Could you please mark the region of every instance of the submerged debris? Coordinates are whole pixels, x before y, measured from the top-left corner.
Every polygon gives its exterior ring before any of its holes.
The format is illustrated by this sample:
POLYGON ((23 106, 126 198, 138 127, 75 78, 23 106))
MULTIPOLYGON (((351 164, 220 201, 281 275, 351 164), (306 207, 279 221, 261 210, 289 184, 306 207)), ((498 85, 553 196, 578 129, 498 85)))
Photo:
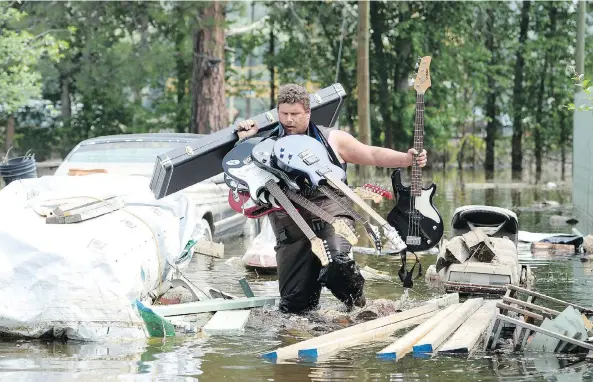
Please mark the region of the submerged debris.
POLYGON ((281 312, 275 307, 266 306, 259 308, 253 308, 247 327, 258 329, 266 328, 293 333, 298 333, 298 336, 315 336, 333 331, 381 317, 387 316, 408 309, 425 304, 425 302, 405 298, 399 301, 383 299, 367 300, 367 305, 362 308, 357 308, 348 313, 342 303, 337 303, 333 306, 328 307, 326 303, 322 308, 302 314, 290 314, 281 312))

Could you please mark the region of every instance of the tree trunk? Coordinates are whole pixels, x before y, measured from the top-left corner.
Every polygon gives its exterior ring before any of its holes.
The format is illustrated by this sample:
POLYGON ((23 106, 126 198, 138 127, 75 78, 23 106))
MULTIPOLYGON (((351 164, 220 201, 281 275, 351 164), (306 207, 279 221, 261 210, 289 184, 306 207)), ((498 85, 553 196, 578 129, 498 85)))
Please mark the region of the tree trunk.
POLYGON ((358 29, 357 62, 357 84, 358 106, 358 124, 359 128, 358 135, 359 141, 365 144, 370 144, 370 122, 369 103, 370 99, 369 82, 369 22, 370 14, 368 1, 358 0, 358 29))
POLYGON ((519 38, 519 44, 516 57, 513 99, 513 125, 512 148, 512 172, 521 173, 522 169, 523 152, 522 147, 523 126, 522 121, 522 111, 525 101, 523 85, 524 57, 525 44, 529 23, 529 12, 531 2, 528 0, 523 2, 521 13, 520 31, 519 38))
POLYGON ((492 8, 487 9, 488 16, 486 24, 487 24, 486 39, 486 47, 491 54, 490 64, 490 70, 488 70, 487 80, 488 90, 486 101, 486 116, 488 121, 486 128, 486 147, 485 170, 486 172, 491 174, 494 170, 495 164, 495 145, 497 125, 496 114, 497 114, 496 105, 496 82, 494 77, 493 68, 496 62, 496 54, 494 44, 493 28, 494 24, 494 12, 492 8))
POLYGON ((273 20, 270 25, 269 40, 269 49, 268 53, 270 58, 269 63, 270 85, 270 109, 274 109, 276 107, 275 90, 275 66, 273 61, 275 54, 275 49, 274 42, 275 44, 274 25, 273 20))
POLYGON ((199 18, 201 25, 193 31, 192 103, 191 132, 205 134, 227 127, 228 119, 225 96, 224 61, 224 46, 225 42, 224 27, 224 3, 219 1, 212 1, 206 6, 202 6, 199 12, 199 18))
POLYGON ((565 180, 566 160, 566 150, 568 142, 568 133, 569 135, 568 128, 567 119, 564 111, 560 111, 560 122, 559 120, 560 127, 560 133, 559 142, 561 154, 561 180, 563 181, 565 180))
POLYGON ((385 18, 380 13, 381 7, 381 3, 377 2, 372 2, 370 8, 370 16, 371 28, 373 32, 371 36, 375 49, 374 62, 376 62, 376 73, 380 81, 378 81, 378 89, 376 101, 379 107, 379 111, 383 120, 383 124, 385 133, 385 138, 384 147, 392 148, 393 142, 393 113, 391 105, 393 103, 389 87, 389 66, 387 60, 383 43, 383 37, 386 27, 384 22, 385 18))
MULTIPOLYGON (((535 150, 536 174, 536 180, 539 181, 542 170, 542 160, 544 147, 544 138, 542 135, 543 113, 543 106, 545 94, 545 80, 547 76, 551 52, 553 48, 548 48, 544 56, 544 62, 543 69, 540 75, 540 81, 537 99, 537 106, 535 118, 535 129, 534 136, 535 150)), ((555 34, 556 24, 556 9, 553 4, 550 10, 550 27, 548 35, 549 39, 555 34)))
POLYGON ((177 103, 176 122, 176 132, 183 133, 187 132, 188 125, 185 101, 186 89, 188 78, 188 68, 183 59, 182 48, 183 50, 183 36, 180 32, 176 37, 175 46, 176 44, 176 57, 175 62, 177 75, 176 98, 177 103))
MULTIPOLYGON (((462 127, 461 139, 462 141, 461 146, 457 154, 458 170, 462 172, 465 159, 465 153, 467 145, 467 139, 466 135, 467 135, 466 127, 467 127, 465 122, 463 122, 462 127)), ((469 89, 465 88, 463 98, 465 104, 470 104, 470 98, 469 89)))
MULTIPOLYGON (((254 53, 250 51, 248 58, 248 77, 247 81, 250 87, 253 87, 252 82, 252 68, 254 65, 254 53)), ((252 112, 251 101, 251 96, 247 96, 245 100, 246 110, 246 116, 251 118, 252 112)), ((255 21, 255 1, 251 1, 251 23, 253 24, 255 21)), ((253 31, 251 34, 253 35, 253 31)))
POLYGON ((15 120, 14 113, 11 113, 8 118, 7 123, 6 135, 5 144, 5 151, 7 151, 12 147, 14 138, 15 128, 15 120))
MULTIPOLYGON (((188 78, 188 65, 185 63, 183 55, 184 47, 183 45, 184 35, 181 28, 176 28, 174 33, 175 55, 175 65, 177 76, 176 93, 177 109, 175 119, 176 131, 179 133, 185 133, 188 131, 187 108, 185 102, 186 89, 188 78)), ((177 4, 174 10, 179 24, 182 25, 185 23, 183 9, 177 4)))
POLYGON ((67 75, 60 76, 61 88, 61 111, 62 121, 66 122, 70 119, 71 115, 71 110, 70 87, 70 77, 67 75))
POLYGON ((586 11, 587 3, 584 1, 579 1, 578 3, 577 34, 576 55, 575 59, 576 63, 576 72, 579 74, 584 74, 585 48, 585 39, 586 17, 586 11))

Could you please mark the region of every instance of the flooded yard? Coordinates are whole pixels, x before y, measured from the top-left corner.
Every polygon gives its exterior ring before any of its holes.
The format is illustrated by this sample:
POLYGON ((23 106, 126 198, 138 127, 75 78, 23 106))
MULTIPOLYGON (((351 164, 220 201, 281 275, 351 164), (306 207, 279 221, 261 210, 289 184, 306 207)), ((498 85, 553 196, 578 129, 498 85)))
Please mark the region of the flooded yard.
MULTIPOLYGON (((375 353, 393 341, 387 340, 355 347, 315 361, 295 361, 276 363, 260 358, 260 354, 300 340, 299 334, 283 330, 272 322, 256 327, 250 326, 243 336, 223 336, 179 335, 173 339, 104 345, 39 341, 0 341, 0 378, 4 380, 161 380, 240 381, 319 381, 340 380, 363 381, 486 381, 490 380, 569 381, 593 379, 593 364, 565 355, 481 353, 465 358, 440 356, 432 359, 414 358, 411 354, 397 362, 377 359, 375 353)), ((438 173, 430 175, 438 187, 435 203, 445 222, 445 236, 449 237, 451 217, 455 208, 469 204, 489 204, 511 209, 517 213, 521 230, 536 232, 556 232, 571 233, 571 227, 549 219, 555 215, 571 216, 571 183, 562 183, 554 174, 538 185, 512 182, 508 172, 496 173, 494 180, 485 181, 483 173, 438 173), (543 207, 537 204, 545 200, 558 202, 559 206, 543 207), (555 186, 545 184, 549 181, 555 182, 555 186)), ((593 262, 582 263, 577 256, 552 256, 521 251, 520 262, 530 264, 536 277, 535 290, 565 300, 587 306, 593 306, 593 262)), ((209 285, 234 294, 242 295, 239 279, 246 277, 256 295, 278 295, 276 275, 261 275, 248 271, 231 258, 242 256, 252 238, 243 238, 225 243, 225 259, 196 256, 185 275, 199 285, 209 285)), ((396 274, 400 264, 399 257, 364 255, 354 255, 359 265, 390 272, 394 282, 368 280, 365 288, 367 299, 384 298, 398 300, 403 292, 396 274)), ((409 297, 425 301, 436 292, 428 289, 423 278, 415 281, 409 297)), ((338 308, 339 304, 332 295, 324 291, 322 295, 322 307, 338 308)), ((424 271, 435 261, 436 256, 421 257, 424 271)), ((392 202, 384 199, 379 209, 384 214, 391 209, 392 202)), ((390 185, 389 179, 385 178, 383 184, 390 185)))

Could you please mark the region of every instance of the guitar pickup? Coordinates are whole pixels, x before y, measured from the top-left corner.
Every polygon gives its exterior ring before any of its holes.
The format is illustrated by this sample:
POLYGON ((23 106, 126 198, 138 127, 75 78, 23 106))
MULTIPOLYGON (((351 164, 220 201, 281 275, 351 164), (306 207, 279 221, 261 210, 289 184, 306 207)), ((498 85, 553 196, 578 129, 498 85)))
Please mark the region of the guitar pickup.
POLYGON ((316 170, 317 173, 322 176, 327 173, 331 171, 329 168, 324 166, 325 167, 320 168, 316 170))
POLYGON ((311 152, 308 148, 307 150, 305 150, 298 154, 298 156, 302 159, 303 159, 308 156, 313 154, 311 152))
POLYGON ((421 243, 421 238, 417 236, 408 236, 406 239, 406 244, 409 245, 420 245, 421 243))
POLYGON ((319 158, 314 155, 310 155, 305 158, 303 158, 303 160, 307 165, 311 165, 319 161, 319 158))

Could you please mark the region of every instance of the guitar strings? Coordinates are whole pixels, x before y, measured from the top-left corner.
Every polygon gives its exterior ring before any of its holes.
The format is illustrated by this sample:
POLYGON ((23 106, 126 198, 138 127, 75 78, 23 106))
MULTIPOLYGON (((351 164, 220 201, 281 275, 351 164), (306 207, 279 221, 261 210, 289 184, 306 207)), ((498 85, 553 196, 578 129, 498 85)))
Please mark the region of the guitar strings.
MULTIPOLYGON (((423 118, 419 118, 424 112, 424 94, 420 93, 416 95, 416 121, 419 121, 414 127, 414 146, 420 154, 421 149, 423 148, 419 146, 423 139, 423 131, 424 123, 423 118)), ((421 193, 422 186, 420 182, 420 172, 423 170, 419 167, 417 162, 414 162, 412 169, 416 191, 416 193, 422 194, 421 193)), ((413 222, 415 234, 416 237, 420 237, 420 223, 419 219, 413 219, 413 222)), ((413 207, 416 208, 416 196, 413 196, 414 200, 413 207)), ((414 159, 417 159, 418 154, 417 153, 414 159)))

